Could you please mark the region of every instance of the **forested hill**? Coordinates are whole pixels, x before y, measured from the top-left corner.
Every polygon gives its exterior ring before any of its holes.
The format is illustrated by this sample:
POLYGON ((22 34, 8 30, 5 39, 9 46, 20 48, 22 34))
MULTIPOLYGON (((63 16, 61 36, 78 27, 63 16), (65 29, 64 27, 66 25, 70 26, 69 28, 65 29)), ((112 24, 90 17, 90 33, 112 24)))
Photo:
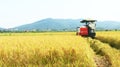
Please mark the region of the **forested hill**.
MULTIPOLYGON (((45 19, 38 21, 28 24, 23 25, 16 27, 10 29, 15 30, 19 30, 17 31, 21 30, 19 31, 24 30, 31 30, 46 31, 73 31, 77 29, 75 28, 83 25, 85 24, 80 23, 81 19, 54 19, 48 18, 46 19, 45 19)), ((120 22, 112 21, 97 21, 96 24, 96 29, 99 30, 109 30, 120 29, 120 22)))

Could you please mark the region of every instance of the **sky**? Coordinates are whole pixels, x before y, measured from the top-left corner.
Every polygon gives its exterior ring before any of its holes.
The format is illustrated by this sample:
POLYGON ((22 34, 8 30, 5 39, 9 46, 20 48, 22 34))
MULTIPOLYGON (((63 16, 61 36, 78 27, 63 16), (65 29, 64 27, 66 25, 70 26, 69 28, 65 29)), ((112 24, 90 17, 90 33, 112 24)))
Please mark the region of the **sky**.
POLYGON ((25 24, 33 23, 33 22, 47 18, 68 19, 78 19, 82 18, 87 19, 87 18, 94 19, 102 21, 108 20, 115 21, 120 21, 120 4, 120 0, 0 0, 0 27, 6 28, 10 28, 25 24))

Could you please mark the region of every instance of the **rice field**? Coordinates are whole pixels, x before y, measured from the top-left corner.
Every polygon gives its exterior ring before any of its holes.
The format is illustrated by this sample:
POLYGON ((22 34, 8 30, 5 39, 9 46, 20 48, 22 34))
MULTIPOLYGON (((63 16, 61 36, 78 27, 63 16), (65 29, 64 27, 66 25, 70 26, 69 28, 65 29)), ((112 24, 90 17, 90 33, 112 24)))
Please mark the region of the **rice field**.
POLYGON ((76 36, 76 33, 74 32, 52 32, 34 33, 0 33, 0 67, 120 67, 120 49, 119 51, 120 43, 119 39, 120 35, 119 34, 120 32, 115 32, 111 31, 113 32, 97 32, 97 34, 96 39, 86 38, 80 36, 76 36), (114 36, 111 36, 112 35, 114 36), (114 40, 111 40, 112 39, 114 40))
POLYGON ((120 31, 110 31, 106 32, 98 32, 97 35, 97 39, 98 39, 104 42, 108 43, 113 47, 118 48, 116 49, 120 49, 120 31))
POLYGON ((93 58, 94 58, 94 53, 90 46, 85 39, 79 36, 74 35, 74 33, 68 32, 70 33, 66 32, 68 33, 21 33, 14 33, 10 34, 6 33, 0 34, 0 66, 3 67, 22 67, 20 66, 27 67, 61 67, 96 67, 96 65, 93 58))

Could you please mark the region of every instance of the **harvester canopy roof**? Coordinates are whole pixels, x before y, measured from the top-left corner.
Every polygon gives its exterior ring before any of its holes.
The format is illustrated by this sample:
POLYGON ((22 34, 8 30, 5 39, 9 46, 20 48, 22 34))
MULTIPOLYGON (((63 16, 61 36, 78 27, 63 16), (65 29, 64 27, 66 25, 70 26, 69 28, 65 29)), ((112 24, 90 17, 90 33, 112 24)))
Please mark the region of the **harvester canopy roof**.
POLYGON ((96 22, 96 20, 84 20, 80 21, 81 23, 92 22, 96 22))

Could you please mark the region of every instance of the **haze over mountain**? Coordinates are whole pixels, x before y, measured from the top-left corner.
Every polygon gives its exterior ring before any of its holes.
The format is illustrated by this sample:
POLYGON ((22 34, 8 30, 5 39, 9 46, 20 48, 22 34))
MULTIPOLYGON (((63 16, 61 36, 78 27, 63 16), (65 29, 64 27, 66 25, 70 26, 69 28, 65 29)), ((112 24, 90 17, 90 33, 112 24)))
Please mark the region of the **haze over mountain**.
POLYGON ((0 26, 0 30, 3 30, 5 28, 1 28, 0 26))
POLYGON ((75 20, 71 19, 56 19, 46 18, 48 19, 44 19, 33 23, 24 25, 17 27, 13 28, 19 30, 36 30, 34 29, 39 30, 43 30, 41 31, 48 30, 72 30, 76 29, 76 27, 80 26, 80 22, 79 24, 80 20, 80 19, 75 20))
MULTIPOLYGON (((85 24, 79 23, 81 22, 79 21, 83 19, 55 19, 48 18, 46 19, 45 19, 38 21, 28 24, 22 25, 14 28, 8 29, 10 30, 23 31, 28 30, 37 31, 35 30, 40 31, 74 31, 77 29, 75 28, 83 25, 85 24)), ((99 30, 109 30, 120 29, 120 22, 110 21, 97 21, 96 24, 96 29, 99 30)))
POLYGON ((96 28, 102 30, 116 30, 114 29, 119 30, 120 30, 120 22, 112 21, 98 21, 96 24, 96 28))

